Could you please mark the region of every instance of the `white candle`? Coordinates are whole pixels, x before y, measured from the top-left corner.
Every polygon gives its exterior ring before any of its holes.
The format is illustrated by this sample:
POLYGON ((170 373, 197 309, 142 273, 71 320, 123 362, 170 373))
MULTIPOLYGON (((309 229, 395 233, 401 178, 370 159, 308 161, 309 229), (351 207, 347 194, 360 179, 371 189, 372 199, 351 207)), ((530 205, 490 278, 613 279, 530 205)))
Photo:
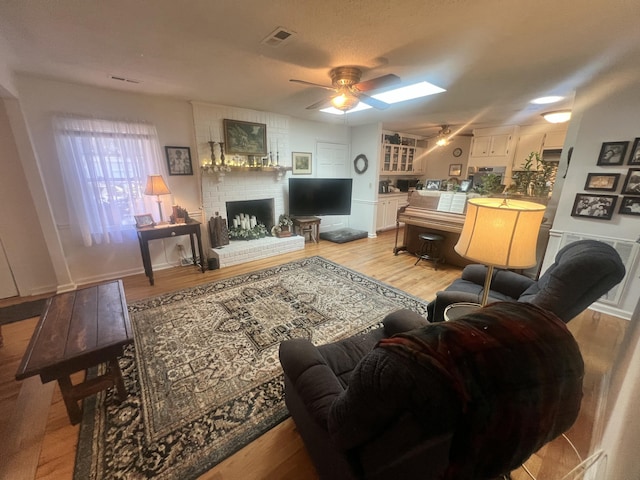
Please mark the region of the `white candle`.
POLYGON ((255 217, 253 218, 251 218, 250 223, 250 227, 253 228, 256 226, 256 222, 255 217))
POLYGON ((235 219, 233 221, 234 228, 237 228, 238 226, 238 221, 239 220, 235 219))

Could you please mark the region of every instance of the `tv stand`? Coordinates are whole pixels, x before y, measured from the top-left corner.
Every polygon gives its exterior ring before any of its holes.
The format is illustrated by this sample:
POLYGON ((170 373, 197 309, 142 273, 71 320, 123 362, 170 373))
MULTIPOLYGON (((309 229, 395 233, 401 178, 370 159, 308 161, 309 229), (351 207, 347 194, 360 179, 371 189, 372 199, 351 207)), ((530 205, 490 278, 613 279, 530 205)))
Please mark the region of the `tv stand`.
POLYGON ((295 233, 305 238, 305 242, 307 239, 307 235, 309 236, 309 240, 315 242, 313 243, 318 243, 319 239, 319 227, 321 222, 320 218, 313 216, 301 216, 297 217, 292 217, 294 228, 295 233))

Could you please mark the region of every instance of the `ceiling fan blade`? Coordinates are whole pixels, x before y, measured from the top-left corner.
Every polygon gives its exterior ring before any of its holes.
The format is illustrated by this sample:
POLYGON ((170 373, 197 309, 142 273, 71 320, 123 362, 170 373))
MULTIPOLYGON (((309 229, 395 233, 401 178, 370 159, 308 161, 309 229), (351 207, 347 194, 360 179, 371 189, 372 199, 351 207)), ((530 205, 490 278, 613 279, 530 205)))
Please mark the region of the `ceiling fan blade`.
POLYGON ((359 90, 359 91, 364 92, 378 89, 390 86, 396 84, 400 82, 400 78, 396 75, 392 74, 388 74, 373 79, 360 82, 353 86, 359 90))
POLYGON ((288 81, 295 83, 297 83, 305 85, 317 87, 333 91, 335 91, 334 87, 318 84, 302 80, 295 79, 291 79, 288 81))
POLYGON ((381 110, 387 109, 391 105, 387 103, 369 96, 361 92, 356 91, 354 94, 359 100, 368 105, 374 108, 381 110))
POLYGON ((331 99, 330 98, 326 98, 306 107, 307 110, 312 110, 320 108, 327 106, 327 107, 330 106, 331 99))

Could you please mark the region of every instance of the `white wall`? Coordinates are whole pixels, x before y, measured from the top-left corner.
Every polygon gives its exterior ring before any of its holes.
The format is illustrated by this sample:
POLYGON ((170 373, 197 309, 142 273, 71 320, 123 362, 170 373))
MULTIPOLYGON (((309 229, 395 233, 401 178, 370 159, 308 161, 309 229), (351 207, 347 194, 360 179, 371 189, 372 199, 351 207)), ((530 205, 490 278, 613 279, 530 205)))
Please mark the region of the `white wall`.
MULTIPOLYGON (((127 243, 85 247, 77 234, 70 228, 65 189, 56 152, 52 128, 52 116, 61 112, 117 119, 147 121, 156 125, 161 147, 169 145, 190 147, 193 155, 194 150, 193 118, 191 107, 188 102, 54 81, 27 76, 18 76, 16 82, 18 87, 20 104, 27 123, 42 178, 61 240, 66 262, 74 282, 81 284, 143 271, 138 244, 133 231, 127 243)), ((166 204, 179 203, 190 211, 200 208, 198 177, 194 176, 169 176, 166 180, 173 195, 163 200, 166 204)), ((154 265, 179 265, 178 249, 163 248, 164 243, 171 243, 173 238, 151 243, 150 249, 154 265)), ((32 281, 37 282, 37 275, 32 281)))
POLYGON ((21 296, 26 296, 56 290, 57 282, 39 219, 39 213, 34 204, 15 140, 9 117, 5 106, 7 102, 15 102, 15 100, 8 99, 0 103, 0 160, 3 173, 0 177, 0 235, 17 289, 21 296))
POLYGON ((351 163, 349 167, 353 177, 352 213, 350 221, 350 228, 367 231, 370 237, 376 237, 376 214, 378 190, 378 178, 380 166, 381 144, 380 140, 382 133, 382 128, 380 124, 375 124, 352 128, 352 148, 351 163), (364 154, 368 161, 368 168, 364 173, 360 174, 355 173, 353 161, 359 154, 364 154))
POLYGON ((461 175, 455 178, 462 180, 467 179, 467 167, 470 150, 471 136, 455 136, 447 146, 439 147, 435 145, 435 140, 427 141, 428 148, 422 149, 421 154, 424 174, 420 177, 423 183, 425 179, 446 179, 450 178, 449 171, 450 164, 462 164, 462 170, 461 175), (461 156, 455 157, 452 152, 457 148, 461 148, 462 152, 461 156))
MULTIPOLYGON (((553 259, 553 254, 558 248, 563 235, 570 233, 578 233, 596 237, 613 238, 636 242, 640 234, 640 217, 631 215, 619 215, 618 208, 622 197, 620 193, 627 172, 630 167, 625 161, 625 165, 604 167, 595 165, 603 142, 614 141, 630 141, 629 150, 635 138, 640 136, 640 85, 634 82, 634 77, 625 78, 612 78, 604 77, 577 92, 574 121, 577 128, 568 129, 564 152, 573 146, 573 153, 558 201, 548 249, 542 269, 546 269, 553 259), (570 216, 577 193, 587 193, 584 188, 588 173, 621 173, 621 180, 615 192, 590 192, 619 195, 612 220, 603 220, 570 216)), ((639 267, 637 258, 634 265, 627 265, 628 277, 625 296, 621 300, 620 309, 610 312, 624 317, 629 318, 636 304, 640 290, 639 267)), ((567 170, 565 152, 559 168, 560 177, 567 170)))

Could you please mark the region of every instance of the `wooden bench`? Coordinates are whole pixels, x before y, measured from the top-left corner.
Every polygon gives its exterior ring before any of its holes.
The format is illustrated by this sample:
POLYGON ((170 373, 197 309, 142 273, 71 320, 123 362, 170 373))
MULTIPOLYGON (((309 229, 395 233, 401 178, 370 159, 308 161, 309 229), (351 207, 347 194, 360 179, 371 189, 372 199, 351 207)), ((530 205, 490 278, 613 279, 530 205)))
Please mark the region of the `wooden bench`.
POLYGON ((80 422, 82 413, 77 401, 115 385, 119 400, 123 400, 127 395, 118 361, 126 345, 134 342, 122 282, 119 280, 56 295, 48 300, 16 374, 16 379, 20 380, 39 374, 43 384, 57 379, 71 423, 76 424, 80 422), (72 374, 103 363, 109 364, 106 373, 73 386, 70 378, 72 374))

